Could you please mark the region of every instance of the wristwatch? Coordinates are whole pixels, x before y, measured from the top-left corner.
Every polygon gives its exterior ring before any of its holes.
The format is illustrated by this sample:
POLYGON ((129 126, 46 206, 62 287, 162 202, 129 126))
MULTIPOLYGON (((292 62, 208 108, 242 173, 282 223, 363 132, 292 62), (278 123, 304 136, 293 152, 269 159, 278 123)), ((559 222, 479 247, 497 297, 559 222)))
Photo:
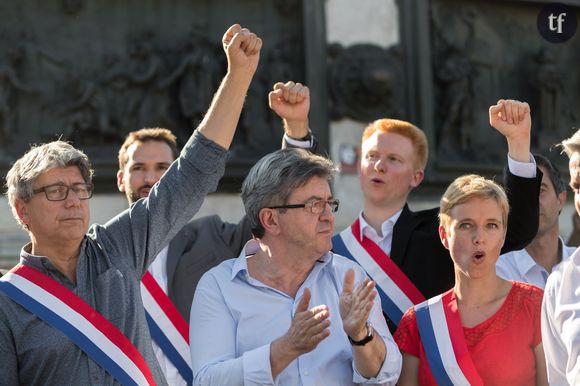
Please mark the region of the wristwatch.
POLYGON ((367 331, 367 336, 361 340, 357 341, 353 340, 350 336, 347 335, 350 343, 351 343, 351 345, 359 346, 363 346, 367 344, 369 342, 373 340, 374 336, 373 330, 374 330, 371 323, 367 321, 366 323, 367 331))

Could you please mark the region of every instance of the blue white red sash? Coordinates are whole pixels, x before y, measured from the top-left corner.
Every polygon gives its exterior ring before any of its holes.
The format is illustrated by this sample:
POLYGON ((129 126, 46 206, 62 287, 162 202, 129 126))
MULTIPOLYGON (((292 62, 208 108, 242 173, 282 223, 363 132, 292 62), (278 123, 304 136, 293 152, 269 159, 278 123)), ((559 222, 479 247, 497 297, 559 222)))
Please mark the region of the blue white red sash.
POLYGON ((432 298, 420 304, 415 306, 416 318, 420 336, 429 364, 432 373, 438 385, 462 385, 483 386, 483 382, 476 369, 468 350, 454 292, 452 288, 445 293, 432 298))
POLYGON ((162 351, 165 356, 176 369, 186 384, 191 385, 193 380, 189 342, 189 326, 182 316, 150 272, 147 270, 141 281, 141 292, 147 320, 152 338, 162 351))
POLYGON ((398 325, 405 311, 412 306, 425 300, 425 298, 410 280, 380 247, 372 241, 360 234, 360 222, 358 218, 352 225, 333 237, 333 252, 344 256, 360 264, 375 283, 380 296, 383 310, 394 323, 398 325))
POLYGON ((127 385, 155 385, 152 375, 147 363, 138 350, 127 337, 97 311, 78 296, 68 289, 48 276, 28 266, 18 265, 0 279, 0 290, 10 297, 14 301, 19 304, 51 326, 59 330, 68 337, 91 358, 122 384, 127 385))

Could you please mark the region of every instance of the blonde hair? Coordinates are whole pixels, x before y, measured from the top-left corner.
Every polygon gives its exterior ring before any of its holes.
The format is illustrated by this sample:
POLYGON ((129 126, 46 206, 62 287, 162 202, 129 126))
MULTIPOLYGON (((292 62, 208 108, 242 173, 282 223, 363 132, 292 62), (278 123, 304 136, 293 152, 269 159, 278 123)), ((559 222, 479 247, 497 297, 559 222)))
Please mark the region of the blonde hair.
POLYGON ((428 144, 427 139, 423 131, 409 122, 395 119, 378 119, 367 126, 364 131, 362 137, 362 143, 378 131, 384 133, 393 133, 398 134, 407 138, 412 142, 413 149, 416 156, 415 167, 424 170, 426 166, 428 158, 428 144))
POLYGON ((447 229, 451 221, 451 210, 458 205, 462 204, 475 197, 495 200, 499 206, 502 213, 502 221, 505 229, 507 225, 509 210, 509 205, 506 193, 502 187, 495 182, 478 175, 472 174, 456 178, 448 187, 442 197, 440 203, 439 221, 441 226, 447 229))
POLYGON ((580 152, 580 129, 578 129, 571 137, 564 140, 558 145, 562 147, 562 151, 566 153, 569 158, 576 152, 580 152))

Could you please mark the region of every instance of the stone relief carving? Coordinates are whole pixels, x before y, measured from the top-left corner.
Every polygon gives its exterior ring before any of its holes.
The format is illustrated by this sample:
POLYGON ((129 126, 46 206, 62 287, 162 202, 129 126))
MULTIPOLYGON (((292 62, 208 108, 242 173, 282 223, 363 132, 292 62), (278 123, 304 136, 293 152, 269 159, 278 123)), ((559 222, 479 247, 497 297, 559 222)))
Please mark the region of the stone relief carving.
POLYGON ((472 118, 473 110, 472 106, 473 100, 472 80, 473 72, 471 64, 461 48, 450 46, 447 51, 442 65, 436 73, 437 77, 441 84, 443 97, 440 103, 444 114, 438 140, 440 145, 439 150, 442 154, 449 156, 459 151, 465 154, 469 151, 472 145, 474 127, 472 118))
MULTIPOLYGON (((409 113, 407 117, 425 130, 430 144, 430 177, 433 184, 442 184, 462 173, 475 172, 491 176, 501 174, 507 148, 505 139, 489 127, 488 107, 502 97, 528 101, 532 111, 532 151, 542 153, 564 167, 566 159, 549 151, 552 146, 573 133, 580 123, 580 69, 577 64, 580 60, 580 40, 573 39, 564 44, 552 44, 542 39, 537 28, 538 11, 547 1, 528 2, 516 0, 501 2, 491 2, 483 0, 433 0, 422 2, 411 2, 400 0, 401 42, 408 96, 405 107, 409 113)), ((566 2, 578 11, 580 2, 566 2)))
MULTIPOLYGON (((237 21, 268 37, 262 50, 262 64, 252 83, 237 133, 230 162, 233 174, 243 177, 251 165, 262 155, 279 147, 281 121, 267 108, 267 95, 274 81, 296 80, 305 83, 305 45, 323 47, 321 35, 304 38, 303 0, 293 0, 288 2, 259 0, 242 3, 226 0, 219 5, 181 0, 165 4, 152 0, 144 0, 139 4, 112 1, 60 0, 46 9, 31 0, 22 0, 17 7, 5 7, 0 15, 0 154, 0 171, 6 172, 10 161, 24 152, 30 144, 61 138, 72 141, 90 155, 97 170, 97 179, 114 180, 116 152, 127 132, 143 127, 160 126, 169 128, 177 135, 179 144, 183 145, 202 118, 216 90, 227 65, 221 45, 221 35, 231 21, 219 11, 209 21, 208 17, 218 7, 227 7, 230 15, 236 15, 237 21)), ((322 11, 321 0, 314 0, 316 13, 320 17, 322 11)), ((320 115, 313 111, 312 122, 321 121, 320 115)), ((232 179, 232 189, 238 189, 237 182, 232 179)), ((324 132, 328 128, 317 125, 316 129, 324 132)))
POLYGON ((0 59, 0 144, 8 145, 11 142, 18 127, 17 120, 15 113, 15 106, 17 102, 18 96, 21 92, 32 93, 39 91, 30 85, 26 84, 19 74, 23 66, 25 52, 22 46, 16 46, 11 48, 3 59, 0 59))
POLYGON ((578 60, 571 48, 564 50, 557 46, 542 41, 538 34, 535 23, 536 13, 529 7, 516 7, 512 4, 495 4, 489 7, 481 1, 462 2, 454 0, 439 0, 430 3, 432 51, 431 61, 435 88, 433 93, 435 138, 435 149, 440 163, 450 165, 460 160, 482 165, 501 164, 506 142, 494 132, 490 133, 487 112, 489 106, 501 98, 511 98, 528 101, 532 109, 533 127, 533 151, 547 152, 549 148, 570 133, 570 127, 574 125, 573 106, 578 99, 578 92, 571 85, 580 79, 578 68, 571 64, 578 60), (566 69, 566 81, 562 78, 566 69))
POLYGON ((64 89, 66 91, 62 97, 65 101, 61 104, 65 107, 57 106, 57 115, 64 117, 63 130, 64 137, 69 139, 76 143, 80 143, 89 141, 93 144, 105 144, 117 140, 121 140, 120 133, 110 124, 109 111, 106 105, 106 98, 102 91, 102 86, 93 80, 84 78, 79 75, 72 75, 64 89))
POLYGON ((77 15, 83 8, 85 5, 83 0, 61 0, 61 7, 64 14, 71 16, 77 15))
POLYGON ((532 84, 537 89, 539 102, 538 104, 539 112, 536 116, 535 125, 537 132, 535 136, 539 142, 543 143, 554 142, 558 142, 562 138, 560 126, 561 122, 560 118, 563 112, 562 103, 563 80, 561 75, 561 71, 558 67, 554 50, 549 47, 543 47, 539 51, 536 57, 537 64, 536 77, 531 79, 532 84))
POLYGON ((301 0, 273 0, 274 5, 280 14, 287 16, 301 12, 301 0))
POLYGON ((401 103, 404 99, 403 74, 401 68, 401 59, 398 47, 394 47, 387 49, 368 44, 361 44, 345 47, 335 44, 329 48, 329 63, 328 67, 331 114, 333 119, 348 117, 352 119, 367 122, 383 117, 399 118, 404 116, 404 109, 401 103))
POLYGON ((189 38, 184 52, 180 54, 176 68, 157 83, 157 88, 162 91, 173 85, 177 88, 176 92, 180 115, 188 122, 190 127, 195 127, 201 120, 211 100, 220 80, 222 64, 219 59, 219 48, 214 45, 204 36, 195 31, 189 38))

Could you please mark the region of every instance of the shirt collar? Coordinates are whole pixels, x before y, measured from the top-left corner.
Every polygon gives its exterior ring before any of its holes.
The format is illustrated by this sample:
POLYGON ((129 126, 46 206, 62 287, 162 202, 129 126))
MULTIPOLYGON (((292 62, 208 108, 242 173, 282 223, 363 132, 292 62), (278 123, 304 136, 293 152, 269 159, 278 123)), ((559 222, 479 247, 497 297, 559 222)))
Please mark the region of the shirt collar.
MULTIPOLYGON (((54 277, 58 277, 60 281, 65 280, 71 282, 52 262, 48 257, 44 256, 34 255, 31 253, 32 243, 29 243, 22 247, 20 254, 20 263, 30 266, 43 273, 52 275, 54 277)), ((79 262, 83 259, 85 252, 85 247, 87 243, 87 237, 85 236, 81 244, 79 256, 77 258, 77 269, 79 262)))
MULTIPOLYGON (((544 268, 538 264, 536 262, 527 251, 525 248, 517 252, 521 256, 516 256, 515 263, 519 272, 522 277, 525 275, 535 267, 541 270, 544 270, 544 268)), ((563 241, 560 236, 558 239, 558 262, 554 266, 554 267, 559 264, 563 261, 567 259, 564 255, 565 253, 564 248, 565 246, 563 241)))
MULTIPOLYGON (((395 213, 389 218, 381 224, 381 233, 384 238, 388 234, 390 234, 392 229, 393 229, 395 224, 399 218, 404 208, 402 208, 395 213)), ((362 240, 365 230, 367 229, 371 232, 376 234, 376 231, 364 218, 362 210, 359 214, 359 219, 360 227, 358 230, 358 236, 359 240, 362 240)))
MULTIPOLYGON (((250 239, 244 246, 240 254, 236 259, 233 264, 231 273, 230 280, 234 280, 237 275, 243 273, 247 278, 248 274, 247 263, 247 259, 257 253, 260 248, 260 244, 259 240, 255 239, 250 239)), ((323 268, 328 265, 332 261, 333 255, 331 252, 327 251, 316 261, 315 265, 322 265, 323 268)))
POLYGON ((520 277, 524 277, 530 270, 537 266, 541 269, 525 248, 518 251, 513 252, 516 254, 515 258, 515 262, 518 272, 519 270, 520 277))
POLYGON ((578 247, 570 256, 570 260, 572 261, 575 266, 580 267, 580 247, 578 247))

